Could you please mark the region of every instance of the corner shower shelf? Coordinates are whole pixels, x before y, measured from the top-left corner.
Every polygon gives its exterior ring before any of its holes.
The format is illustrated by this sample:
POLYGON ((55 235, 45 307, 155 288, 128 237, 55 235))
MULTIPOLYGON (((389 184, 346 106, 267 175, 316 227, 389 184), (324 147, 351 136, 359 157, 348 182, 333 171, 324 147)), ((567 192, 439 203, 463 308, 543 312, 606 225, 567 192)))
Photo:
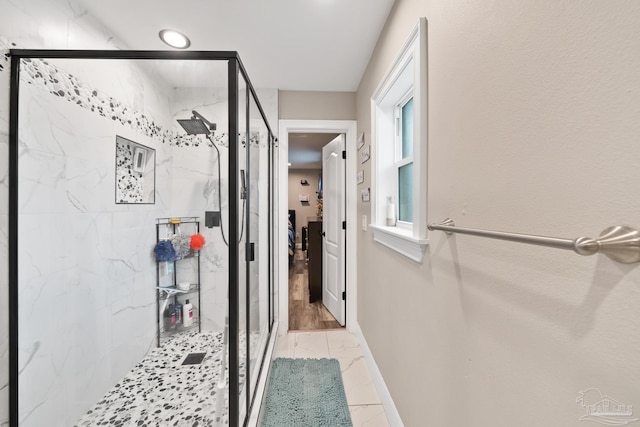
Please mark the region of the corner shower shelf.
MULTIPOLYGON (((157 343, 158 347, 176 335, 196 330, 201 333, 201 321, 200 310, 201 306, 200 291, 200 251, 190 250, 187 254, 173 261, 157 261, 157 268, 156 299, 157 305, 157 343), (188 298, 193 307, 193 323, 186 327, 180 324, 175 326, 171 329, 166 329, 164 323, 164 313, 170 303, 175 305, 179 303, 183 305, 188 298), (185 275, 189 275, 191 283, 188 290, 179 289, 177 285, 185 275), (171 286, 165 286, 170 282, 171 286), (191 262, 187 260, 196 260, 191 262)), ((160 242, 163 231, 170 230, 171 234, 181 233, 188 234, 199 233, 200 226, 198 217, 177 217, 172 218, 156 218, 156 232, 157 242, 160 242)))

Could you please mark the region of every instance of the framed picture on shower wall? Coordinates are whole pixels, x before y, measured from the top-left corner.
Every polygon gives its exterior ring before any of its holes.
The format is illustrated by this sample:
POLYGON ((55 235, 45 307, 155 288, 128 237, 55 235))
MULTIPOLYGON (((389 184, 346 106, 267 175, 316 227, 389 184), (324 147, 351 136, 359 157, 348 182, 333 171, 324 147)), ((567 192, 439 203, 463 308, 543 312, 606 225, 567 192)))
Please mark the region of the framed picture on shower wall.
POLYGON ((155 204, 155 149, 143 145, 120 136, 116 136, 115 163, 116 163, 115 180, 115 204, 155 204))

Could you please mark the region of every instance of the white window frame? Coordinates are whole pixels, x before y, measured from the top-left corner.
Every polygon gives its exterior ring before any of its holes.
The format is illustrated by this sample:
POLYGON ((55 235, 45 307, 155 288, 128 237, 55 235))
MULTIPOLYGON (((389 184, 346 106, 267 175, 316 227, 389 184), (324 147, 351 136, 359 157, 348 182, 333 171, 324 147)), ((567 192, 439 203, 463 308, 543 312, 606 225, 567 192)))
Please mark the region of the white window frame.
POLYGON ((427 65, 427 20, 421 17, 371 98, 371 114, 373 154, 372 158, 371 227, 375 241, 384 245, 419 263, 423 261, 425 248, 428 244, 427 235, 427 65), (414 118, 413 123, 413 223, 398 221, 396 226, 386 226, 387 197, 392 196, 398 211, 398 172, 400 164, 401 146, 396 130, 396 108, 413 97, 414 118))

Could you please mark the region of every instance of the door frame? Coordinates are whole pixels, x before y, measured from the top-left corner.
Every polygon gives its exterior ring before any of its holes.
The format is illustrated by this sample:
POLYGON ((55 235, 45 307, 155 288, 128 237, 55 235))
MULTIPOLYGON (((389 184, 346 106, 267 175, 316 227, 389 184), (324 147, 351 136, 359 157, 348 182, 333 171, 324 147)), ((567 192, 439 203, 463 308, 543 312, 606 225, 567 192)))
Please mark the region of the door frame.
POLYGON ((355 333, 357 320, 357 236, 356 232, 357 220, 357 190, 356 169, 357 163, 355 159, 357 154, 356 143, 357 122, 353 120, 279 120, 279 163, 278 191, 279 205, 279 230, 278 247, 279 258, 278 303, 279 335, 286 334, 289 328, 288 320, 289 316, 288 298, 289 294, 289 276, 287 235, 288 197, 288 161, 288 133, 344 133, 346 139, 345 146, 347 158, 345 176, 346 183, 345 202, 347 229, 346 234, 345 267, 346 271, 345 283, 346 296, 346 329, 350 332, 355 333))

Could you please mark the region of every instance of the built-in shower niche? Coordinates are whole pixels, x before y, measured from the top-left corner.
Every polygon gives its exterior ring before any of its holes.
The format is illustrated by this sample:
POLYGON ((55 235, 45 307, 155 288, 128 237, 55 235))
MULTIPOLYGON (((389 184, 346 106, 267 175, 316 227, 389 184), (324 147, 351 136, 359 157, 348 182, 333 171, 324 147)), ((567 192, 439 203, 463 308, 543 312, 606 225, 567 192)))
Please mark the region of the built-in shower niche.
POLYGON ((116 152, 115 161, 116 165, 115 182, 116 193, 115 200, 116 204, 155 204, 155 150, 151 148, 127 139, 120 136, 116 136, 116 152))

